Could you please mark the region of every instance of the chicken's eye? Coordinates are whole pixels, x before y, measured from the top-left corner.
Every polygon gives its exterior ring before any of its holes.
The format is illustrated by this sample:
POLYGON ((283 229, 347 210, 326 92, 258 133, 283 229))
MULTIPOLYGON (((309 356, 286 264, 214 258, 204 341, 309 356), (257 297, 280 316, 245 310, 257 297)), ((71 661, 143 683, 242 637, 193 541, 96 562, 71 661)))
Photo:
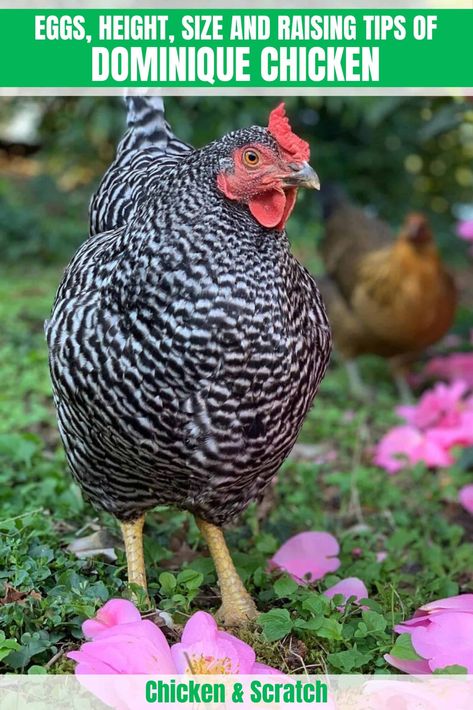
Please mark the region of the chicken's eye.
POLYGON ((260 160, 260 156, 255 150, 251 149, 246 149, 243 154, 243 160, 246 165, 250 167, 255 167, 259 164, 260 160))

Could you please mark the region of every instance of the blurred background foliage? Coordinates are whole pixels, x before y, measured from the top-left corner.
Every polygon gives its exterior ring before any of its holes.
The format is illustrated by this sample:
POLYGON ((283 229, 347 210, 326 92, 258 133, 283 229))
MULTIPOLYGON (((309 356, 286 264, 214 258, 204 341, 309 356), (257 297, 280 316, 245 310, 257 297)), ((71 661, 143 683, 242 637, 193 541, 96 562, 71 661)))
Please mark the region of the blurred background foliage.
MULTIPOLYGON (((473 103, 466 98, 354 97, 289 97, 286 104, 294 129, 311 142, 313 164, 323 181, 342 182, 354 199, 370 207, 396 226, 409 209, 423 210, 430 216, 441 248, 448 260, 458 264, 466 257, 466 247, 454 235, 454 223, 461 214, 462 206, 473 203, 473 103)), ((88 200, 101 175, 113 158, 116 144, 123 132, 125 117, 123 104, 119 98, 91 98, 51 97, 53 98, 0 99, 0 249, 4 263, 32 260, 36 262, 64 262, 86 236, 88 200)), ((176 134, 198 147, 228 131, 255 123, 266 124, 269 111, 276 105, 278 99, 266 97, 219 98, 178 97, 166 99, 167 116, 176 134)), ((298 253, 314 270, 318 270, 315 247, 320 231, 318 196, 300 195, 301 204, 291 219, 289 233, 298 253)))

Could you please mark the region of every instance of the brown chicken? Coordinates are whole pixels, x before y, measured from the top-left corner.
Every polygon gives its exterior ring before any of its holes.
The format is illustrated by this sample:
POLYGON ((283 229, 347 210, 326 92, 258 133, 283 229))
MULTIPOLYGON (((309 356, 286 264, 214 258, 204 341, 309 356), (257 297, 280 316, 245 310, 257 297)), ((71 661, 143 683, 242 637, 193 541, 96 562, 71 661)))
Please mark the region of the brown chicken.
POLYGON ((439 340, 449 329, 454 318, 456 303, 456 290, 453 278, 442 263, 427 218, 419 213, 408 213, 398 235, 394 237, 388 225, 351 203, 340 188, 331 185, 322 194, 325 231, 321 252, 326 268, 326 277, 319 282, 327 306, 336 348, 346 362, 352 390, 358 397, 367 395, 354 360, 361 354, 375 354, 391 360, 394 377, 403 398, 408 398, 410 393, 402 373, 405 365, 424 349, 439 340))

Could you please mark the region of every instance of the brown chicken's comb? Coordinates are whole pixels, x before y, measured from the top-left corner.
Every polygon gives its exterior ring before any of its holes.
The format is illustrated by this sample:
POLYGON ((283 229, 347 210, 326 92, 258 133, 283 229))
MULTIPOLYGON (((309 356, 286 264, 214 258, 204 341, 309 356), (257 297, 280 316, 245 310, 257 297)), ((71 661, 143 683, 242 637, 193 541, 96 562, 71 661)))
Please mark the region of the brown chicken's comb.
POLYGON ((310 147, 308 143, 293 133, 289 120, 286 115, 285 104, 282 102, 270 113, 268 126, 268 130, 278 143, 284 152, 288 153, 293 160, 298 161, 308 161, 310 156, 310 147))

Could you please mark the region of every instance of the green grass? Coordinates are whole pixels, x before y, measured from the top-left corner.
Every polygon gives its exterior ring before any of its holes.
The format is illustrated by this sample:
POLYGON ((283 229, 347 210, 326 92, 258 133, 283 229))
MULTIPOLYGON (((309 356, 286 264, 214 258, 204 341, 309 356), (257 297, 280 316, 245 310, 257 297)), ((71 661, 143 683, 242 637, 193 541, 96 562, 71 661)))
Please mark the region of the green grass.
MULTIPOLYGON (((345 371, 334 365, 328 374, 301 436, 301 441, 319 447, 309 450, 309 462, 291 458, 284 466, 275 485, 260 508, 252 507, 237 525, 228 530, 227 537, 241 575, 263 613, 257 625, 241 635, 255 646, 259 659, 287 671, 377 672, 388 671, 382 656, 393 646, 392 626, 424 602, 471 589, 473 570, 472 527, 456 503, 457 490, 469 477, 460 465, 438 475, 419 467, 392 478, 371 465, 369 450, 394 420, 395 394, 383 363, 367 359, 363 365, 365 380, 377 389, 376 402, 366 407, 348 398, 345 371), (327 530, 336 535, 341 545, 341 569, 311 587, 298 587, 287 577, 267 574, 267 560, 290 535, 303 530, 327 530), (369 589, 369 610, 348 606, 343 613, 319 592, 348 575, 362 578, 369 589), (376 561, 376 553, 384 549, 388 554, 383 564, 376 561)), ((50 391, 43 329, 60 275, 60 268, 4 270, 0 275, 0 653, 0 672, 67 672, 73 668, 63 655, 82 640, 80 624, 110 597, 125 595, 125 561, 116 521, 85 504, 69 476, 56 427, 50 391), (73 541, 103 529, 108 530, 110 539, 102 546, 116 549, 117 561, 102 557, 79 559, 66 548, 73 541)), ((146 552, 150 591, 159 608, 171 611, 179 624, 196 609, 214 610, 218 603, 215 573, 190 515, 161 508, 147 517, 146 552)))

